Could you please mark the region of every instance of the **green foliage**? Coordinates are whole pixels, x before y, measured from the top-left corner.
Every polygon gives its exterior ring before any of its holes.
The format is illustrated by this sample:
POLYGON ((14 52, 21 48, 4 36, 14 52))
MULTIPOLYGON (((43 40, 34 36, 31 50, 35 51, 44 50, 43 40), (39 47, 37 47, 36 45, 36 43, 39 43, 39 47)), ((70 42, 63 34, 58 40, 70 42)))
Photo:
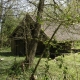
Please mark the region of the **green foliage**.
POLYGON ((5 46, 9 45, 10 47, 9 43, 10 45, 9 37, 13 31, 17 26, 22 18, 22 16, 20 17, 19 15, 19 18, 15 16, 14 15, 13 9, 12 11, 11 9, 6 12, 4 17, 3 17, 2 30, 3 44, 3 46, 5 46), (11 16, 10 17, 10 15, 11 15, 11 16))
POLYGON ((80 41, 75 41, 74 44, 73 48, 74 47, 76 49, 80 49, 80 41))
POLYGON ((80 2, 76 0, 72 0, 68 2, 66 1, 68 0, 63 1, 63 5, 62 3, 58 3, 60 2, 55 0, 55 3, 54 1, 49 5, 47 5, 44 9, 44 16, 46 16, 46 21, 51 22, 49 23, 54 23, 52 22, 59 24, 61 22, 63 22, 62 26, 63 25, 65 26, 63 27, 68 27, 74 24, 76 24, 80 22, 80 13, 79 15, 80 11, 79 9, 80 7, 80 2))
MULTIPOLYGON (((19 21, 17 19, 15 16, 5 16, 3 19, 3 23, 4 21, 3 26, 3 32, 5 36, 9 36, 16 27, 17 26, 19 21)), ((11 10, 5 15, 14 15, 12 10, 11 10)))
POLYGON ((19 75, 23 72, 21 68, 22 68, 21 62, 14 62, 10 69, 9 70, 8 74, 11 75, 19 75))
MULTIPOLYGON (((2 10, 2 9, 0 6, 0 19, 1 17, 2 12, 1 14, 2 10)), ((1 6, 1 2, 0 5, 1 6)))
POLYGON ((47 57, 47 60, 45 62, 45 73, 44 80, 49 80, 49 78, 47 74, 48 74, 49 68, 49 64, 48 63, 49 59, 47 57))
MULTIPOLYGON (((50 59, 42 58, 42 59, 35 74, 36 75, 38 80, 47 80, 51 79, 60 80, 77 80, 77 79, 79 80, 80 78, 80 54, 76 54, 78 53, 74 54, 70 54, 66 55, 63 57, 64 56, 60 56, 56 57, 53 61, 53 59, 49 60, 50 59)), ((33 66, 32 68, 27 70, 25 68, 25 71, 23 72, 21 64, 23 61, 25 57, 16 57, 16 63, 15 61, 15 57, 10 55, 10 54, 6 56, 7 55, 1 55, 1 52, 0 55, 0 59, 3 58, 5 59, 2 61, 0 61, 0 80, 6 80, 7 77, 9 80, 12 80, 12 78, 15 79, 20 80, 18 79, 23 80, 29 80, 29 78, 33 70, 35 65, 39 58, 35 58, 34 61, 33 66)), ((7 54, 9 53, 4 53, 7 54)))

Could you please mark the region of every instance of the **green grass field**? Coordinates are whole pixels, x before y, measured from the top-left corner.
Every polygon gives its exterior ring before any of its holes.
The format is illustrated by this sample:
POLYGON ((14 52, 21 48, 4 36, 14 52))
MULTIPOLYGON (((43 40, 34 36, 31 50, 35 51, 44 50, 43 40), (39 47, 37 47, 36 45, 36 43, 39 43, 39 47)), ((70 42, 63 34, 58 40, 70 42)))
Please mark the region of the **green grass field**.
MULTIPOLYGON (((69 53, 71 54, 66 55, 63 57, 64 56, 60 56, 56 57, 53 61, 52 59, 47 60, 46 58, 42 58, 42 59, 37 70, 35 74, 37 76, 37 80, 80 80, 80 53, 74 53, 76 54, 69 53)), ((32 68, 28 70, 26 70, 23 72, 22 73, 21 69, 17 69, 20 68, 16 65, 15 69, 16 67, 16 69, 11 70, 12 64, 13 66, 16 58, 16 63, 18 63, 22 62, 25 58, 26 57, 16 57, 12 55, 8 50, 8 52, 2 51, 0 53, 0 59, 4 59, 2 60, 0 60, 0 80, 29 80, 29 78, 33 70, 35 65, 37 62, 39 58, 36 57, 34 60, 34 63, 32 68)))

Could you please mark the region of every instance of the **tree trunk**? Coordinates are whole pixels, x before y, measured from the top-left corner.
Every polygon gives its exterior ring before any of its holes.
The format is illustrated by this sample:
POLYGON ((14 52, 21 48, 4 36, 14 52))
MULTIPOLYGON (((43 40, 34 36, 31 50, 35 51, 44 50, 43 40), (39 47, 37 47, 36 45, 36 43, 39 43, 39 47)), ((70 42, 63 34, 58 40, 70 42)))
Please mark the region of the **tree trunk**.
MULTIPOLYGON (((28 52, 29 56, 28 54, 28 59, 25 60, 27 61, 25 62, 29 61, 29 66, 30 68, 32 64, 34 59, 37 47, 38 43, 39 36, 40 34, 41 26, 40 21, 42 18, 43 9, 44 5, 44 0, 40 0, 39 2, 37 16, 35 25, 34 32, 32 35, 32 39, 29 46, 28 52)), ((25 57, 27 58, 27 56, 25 57)))
POLYGON ((2 24, 3 20, 3 0, 1 0, 1 49, 3 46, 3 22, 2 24))

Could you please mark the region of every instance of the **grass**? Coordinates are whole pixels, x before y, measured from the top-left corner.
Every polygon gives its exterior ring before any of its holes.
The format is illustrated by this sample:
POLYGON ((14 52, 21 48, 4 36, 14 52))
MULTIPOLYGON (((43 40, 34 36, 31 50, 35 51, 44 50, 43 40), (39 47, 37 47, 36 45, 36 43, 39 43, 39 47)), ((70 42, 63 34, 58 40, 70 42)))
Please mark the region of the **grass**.
MULTIPOLYGON (((38 79, 36 80, 47 80, 45 79, 44 79, 46 75, 46 78, 50 78, 48 80, 51 80, 52 77, 52 80, 80 80, 80 53, 76 53, 74 54, 65 55, 64 57, 60 56, 56 57, 54 60, 50 59, 49 58, 48 63, 46 58, 44 58, 42 59, 36 72, 35 75, 37 75, 38 79)), ((29 78, 33 69, 34 69, 34 67, 37 62, 39 58, 36 57, 34 60, 34 63, 32 69, 30 69, 26 71, 24 72, 26 73, 21 72, 20 74, 16 75, 15 75, 14 71, 16 70, 11 70, 12 64, 13 66, 16 58, 16 62, 19 63, 25 59, 25 57, 16 57, 12 55, 11 54, 9 50, 9 52, 5 51, 7 52, 3 52, 6 50, 0 52, 0 59, 3 58, 5 59, 2 61, 0 61, 0 80, 7 80, 5 79, 9 80, 13 80, 12 79, 13 76, 14 80, 29 80, 29 78), (12 72, 10 73, 14 73, 13 75, 9 75, 10 71, 12 72)), ((19 69, 15 69, 18 70, 21 70, 19 69)), ((16 72, 19 73, 19 71, 16 72)), ((17 66, 15 67, 17 68, 17 66)))
MULTIPOLYGON (((3 58, 5 59, 2 61, 0 61, 0 80, 6 80, 6 79, 8 76, 8 72, 11 66, 14 64, 15 58, 14 56, 0 56, 0 59, 3 58)), ((16 57, 16 60, 19 61, 25 59, 22 57, 16 57)))
POLYGON ((74 44, 74 48, 76 49, 80 49, 80 41, 75 41, 74 44))

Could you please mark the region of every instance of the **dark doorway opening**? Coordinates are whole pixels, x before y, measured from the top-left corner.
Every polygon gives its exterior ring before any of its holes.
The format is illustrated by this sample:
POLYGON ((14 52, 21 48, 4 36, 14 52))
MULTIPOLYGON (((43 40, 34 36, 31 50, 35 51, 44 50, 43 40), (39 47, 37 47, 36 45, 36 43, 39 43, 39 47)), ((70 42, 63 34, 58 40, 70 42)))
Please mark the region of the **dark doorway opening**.
POLYGON ((24 40, 15 40, 16 46, 16 55, 20 56, 24 56, 25 54, 25 45, 24 40))

